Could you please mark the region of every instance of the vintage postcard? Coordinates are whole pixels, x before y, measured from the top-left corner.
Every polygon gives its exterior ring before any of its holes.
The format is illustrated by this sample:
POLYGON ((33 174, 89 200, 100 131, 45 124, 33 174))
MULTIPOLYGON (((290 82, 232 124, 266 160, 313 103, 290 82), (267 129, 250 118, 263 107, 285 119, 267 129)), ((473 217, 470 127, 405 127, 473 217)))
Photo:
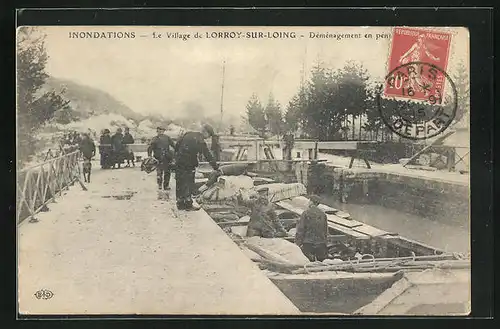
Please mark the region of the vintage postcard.
POLYGON ((17 29, 17 136, 18 310, 21 315, 385 315, 465 315, 470 313, 469 132, 469 31, 465 28, 393 26, 381 27, 313 27, 22 26, 17 29))

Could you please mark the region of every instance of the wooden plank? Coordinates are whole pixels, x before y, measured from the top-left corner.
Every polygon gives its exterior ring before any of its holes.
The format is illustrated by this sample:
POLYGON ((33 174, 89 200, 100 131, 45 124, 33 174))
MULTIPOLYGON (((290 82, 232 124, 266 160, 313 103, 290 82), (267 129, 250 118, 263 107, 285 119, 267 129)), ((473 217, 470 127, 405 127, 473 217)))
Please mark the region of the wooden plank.
POLYGON ((401 247, 410 249, 414 251, 419 254, 423 254, 431 252, 437 252, 444 253, 444 251, 434 247, 400 236, 396 236, 398 237, 393 237, 388 239, 387 241, 392 244, 401 247))
POLYGON ((354 231, 368 235, 372 237, 382 236, 385 235, 390 234, 387 232, 371 226, 365 225, 353 228, 354 231))
POLYGON ((416 153, 409 159, 403 165, 403 167, 406 167, 406 165, 412 164, 419 156, 423 154, 437 145, 441 144, 447 137, 456 132, 453 131, 449 131, 435 140, 429 145, 428 145, 421 150, 416 153))
POLYGON ((392 285, 392 287, 388 289, 378 296, 374 301, 369 304, 364 306, 357 310, 352 314, 357 315, 376 315, 381 311, 394 300, 402 294, 413 285, 404 277, 392 285))
POLYGON ((293 145, 293 148, 296 149, 314 149, 316 145, 316 142, 312 141, 295 141, 293 145))
MULTIPOLYGON (((31 217, 33 219, 35 216, 34 210, 32 209, 27 201, 24 197, 22 197, 21 202, 24 202, 25 206, 26 204, 27 209, 30 214, 31 215, 25 218, 17 218, 18 223, 19 223, 29 217, 31 217)), ((19 187, 17 185, 17 187, 19 191, 19 187)), ((18 207, 21 208, 21 205, 18 207)))
POLYGON ((348 235, 354 238, 359 239, 369 239, 369 236, 365 234, 358 232, 350 228, 345 227, 341 225, 336 224, 332 222, 328 222, 328 227, 332 229, 348 235))
POLYGON ((321 204, 317 207, 326 212, 331 212, 331 214, 333 214, 338 212, 341 211, 337 209, 324 204, 321 204))
POLYGON ((318 149, 339 150, 357 150, 358 148, 358 142, 356 141, 321 141, 323 142, 318 142, 318 149))
POLYGON ((346 219, 339 217, 335 215, 327 215, 327 217, 328 221, 340 225, 350 228, 354 228, 356 227, 363 226, 364 224, 360 222, 353 220, 346 219))
MULTIPOLYGON (((347 235, 341 234, 339 235, 329 235, 327 238, 327 244, 330 245, 335 243, 336 242, 344 242, 349 240, 351 238, 347 235)), ((282 238, 284 239, 291 242, 295 242, 295 237, 293 236, 288 236, 290 237, 286 237, 282 238)))
POLYGON ((327 215, 328 221, 344 226, 351 228, 362 226, 365 225, 362 223, 351 219, 347 219, 351 217, 350 216, 349 214, 323 204, 321 204, 317 207, 324 211, 327 215))
MULTIPOLYGON (((350 228, 336 223, 337 222, 329 221, 328 224, 329 228, 330 228, 348 235, 358 239, 365 239, 369 238, 369 236, 365 234, 358 232, 357 232, 350 228)), ((292 205, 290 200, 286 200, 275 203, 279 206, 288 210, 296 213, 300 215, 301 215, 304 210, 302 208, 292 205)))
MULTIPOLYGON (((33 196, 32 197, 33 209, 35 209, 37 205, 36 206, 37 197, 40 191, 40 187, 43 182, 41 181, 42 179, 43 171, 43 167, 40 167, 39 169, 37 178, 35 183, 33 196)), ((42 202, 43 204, 43 201, 42 202)))
POLYGON ((222 222, 216 223, 222 228, 238 226, 247 226, 249 222, 249 220, 245 220, 247 221, 238 221, 226 222, 222 222))
POLYGON ((336 216, 344 219, 348 219, 350 218, 350 214, 332 207, 322 204, 321 204, 317 207, 319 208, 329 215, 336 215, 336 216))
MULTIPOLYGON (((325 211, 330 211, 327 209, 332 209, 332 211, 338 211, 334 214, 327 214, 328 221, 337 224, 350 228, 356 227, 364 225, 363 223, 354 220, 348 219, 343 218, 337 215, 339 211, 337 209, 328 207, 327 205, 320 204, 319 208, 325 211)), ((299 206, 295 205, 293 201, 303 204, 306 202, 307 198, 303 197, 298 197, 291 200, 285 200, 275 203, 278 205, 286 209, 294 212, 300 215, 305 209, 299 206)))

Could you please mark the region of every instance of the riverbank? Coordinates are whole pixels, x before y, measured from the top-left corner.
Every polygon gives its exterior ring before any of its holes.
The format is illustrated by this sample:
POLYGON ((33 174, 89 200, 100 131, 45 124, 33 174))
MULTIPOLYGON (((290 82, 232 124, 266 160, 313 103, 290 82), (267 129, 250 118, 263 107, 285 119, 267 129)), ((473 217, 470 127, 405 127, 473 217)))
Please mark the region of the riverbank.
POLYGON ((348 204, 381 206, 385 209, 397 211, 419 218, 461 229, 469 232, 470 227, 469 216, 469 175, 445 171, 430 171, 406 168, 398 164, 383 164, 371 163, 371 169, 366 168, 364 162, 356 160, 352 168, 348 168, 350 158, 324 154, 320 154, 319 158, 327 160, 324 169, 324 193, 331 196, 331 200, 339 203, 342 198, 348 204))

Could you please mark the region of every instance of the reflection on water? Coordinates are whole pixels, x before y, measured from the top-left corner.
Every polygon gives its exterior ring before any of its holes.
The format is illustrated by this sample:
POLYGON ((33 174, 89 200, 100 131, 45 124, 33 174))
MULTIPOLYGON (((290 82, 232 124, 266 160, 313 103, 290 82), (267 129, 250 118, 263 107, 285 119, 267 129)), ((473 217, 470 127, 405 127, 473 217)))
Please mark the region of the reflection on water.
POLYGON ((470 238, 469 231, 461 227, 447 225, 421 217, 414 215, 376 205, 364 204, 343 204, 334 199, 332 196, 323 196, 323 202, 331 206, 349 213, 353 219, 381 229, 389 232, 393 232, 410 239, 418 241, 431 246, 452 252, 470 252, 470 238))

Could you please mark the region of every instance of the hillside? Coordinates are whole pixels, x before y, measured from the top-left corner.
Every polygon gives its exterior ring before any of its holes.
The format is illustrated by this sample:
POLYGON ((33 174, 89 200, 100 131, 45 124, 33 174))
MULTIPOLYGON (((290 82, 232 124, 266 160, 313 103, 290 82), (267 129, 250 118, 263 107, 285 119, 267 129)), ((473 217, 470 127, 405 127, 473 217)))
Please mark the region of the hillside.
POLYGON ((41 94, 50 91, 62 94, 63 99, 69 100, 70 111, 58 110, 53 118, 37 131, 35 145, 35 155, 24 164, 31 165, 43 161, 48 149, 59 150, 58 142, 63 134, 69 131, 86 132, 91 133, 92 137, 97 140, 102 130, 107 128, 113 133, 119 128, 128 127, 137 142, 145 142, 156 134, 156 127, 160 125, 167 128, 166 134, 176 138, 184 129, 198 129, 201 124, 208 123, 228 133, 230 124, 235 124, 238 120, 230 115, 226 115, 223 125, 219 127, 220 121, 220 116, 206 116, 198 111, 190 113, 181 118, 168 118, 161 114, 139 114, 108 93, 99 89, 79 84, 73 81, 53 77, 49 77, 39 93, 41 94), (69 114, 71 120, 60 120, 60 113, 69 114))
POLYGON ((84 119, 103 114, 117 114, 137 122, 143 119, 143 115, 135 112, 127 106, 106 92, 98 89, 76 83, 72 81, 53 77, 49 77, 42 91, 54 90, 59 93, 63 92, 63 97, 71 102, 71 108, 76 113, 79 118, 84 119))

